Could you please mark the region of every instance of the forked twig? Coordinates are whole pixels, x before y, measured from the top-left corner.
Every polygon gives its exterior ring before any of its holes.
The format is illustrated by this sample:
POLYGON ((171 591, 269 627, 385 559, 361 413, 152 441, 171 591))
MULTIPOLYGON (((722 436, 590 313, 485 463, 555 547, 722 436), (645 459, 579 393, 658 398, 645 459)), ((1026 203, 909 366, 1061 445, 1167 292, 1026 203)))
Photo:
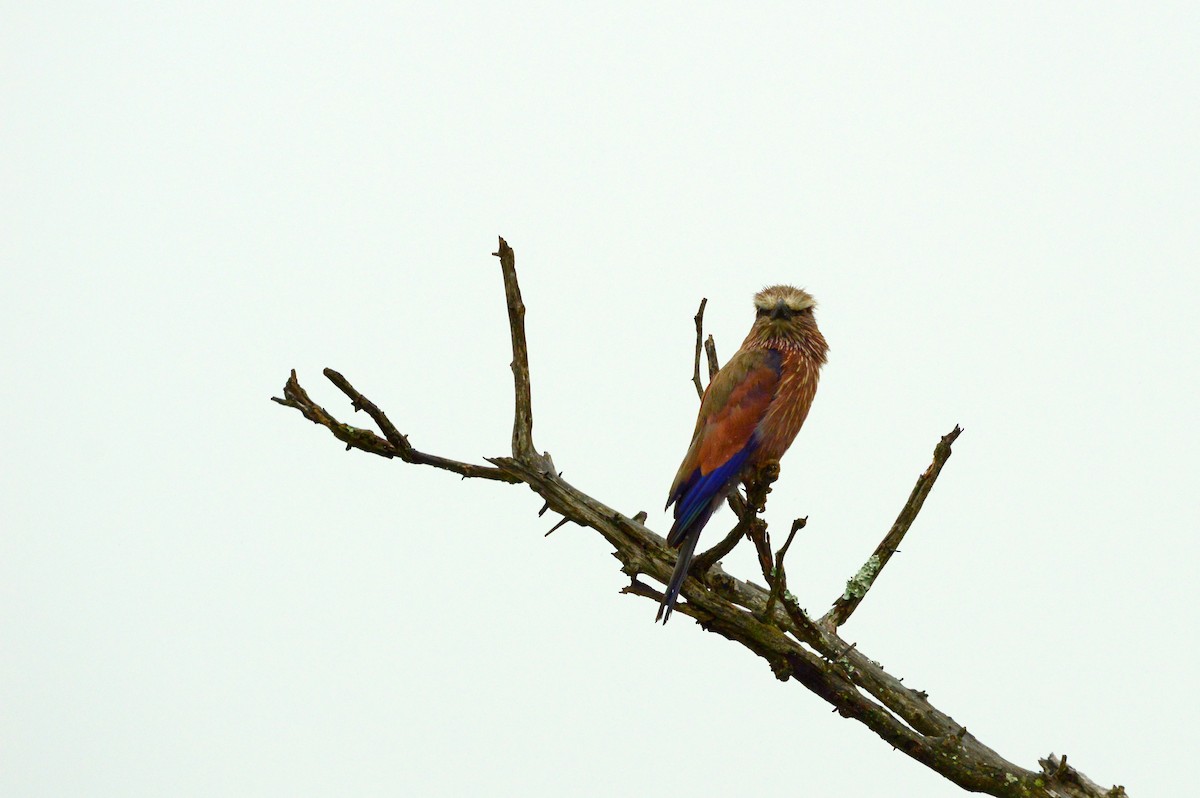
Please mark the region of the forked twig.
POLYGON ((382 438, 372 431, 342 423, 309 397, 298 381, 296 371, 292 370, 283 390, 284 398, 272 397, 272 401, 298 410, 311 421, 327 428, 337 438, 345 443, 347 450, 356 449, 388 458, 398 458, 410 464, 427 465, 459 474, 465 478, 483 478, 515 484, 519 479, 497 468, 467 463, 421 452, 410 444, 407 436, 400 434, 380 409, 360 393, 339 372, 326 368, 323 374, 350 398, 355 411, 364 410, 374 419, 386 436, 382 438))
POLYGON ((771 573, 770 588, 765 615, 769 617, 773 611, 775 603, 781 596, 787 594, 786 573, 784 567, 784 559, 798 531, 807 525, 807 517, 794 520, 784 544, 775 554, 774 565, 771 573))

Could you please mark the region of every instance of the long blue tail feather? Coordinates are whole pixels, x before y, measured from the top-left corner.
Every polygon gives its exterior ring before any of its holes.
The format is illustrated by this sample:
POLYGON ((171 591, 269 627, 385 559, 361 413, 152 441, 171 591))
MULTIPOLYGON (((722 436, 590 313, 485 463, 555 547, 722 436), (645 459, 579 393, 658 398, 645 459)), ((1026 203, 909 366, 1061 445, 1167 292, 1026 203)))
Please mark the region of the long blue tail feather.
POLYGON ((689 566, 692 559, 699 536, 699 529, 692 534, 687 536, 682 543, 679 552, 676 565, 656 616, 656 622, 660 619, 665 623, 669 620, 683 583, 687 576, 689 566))

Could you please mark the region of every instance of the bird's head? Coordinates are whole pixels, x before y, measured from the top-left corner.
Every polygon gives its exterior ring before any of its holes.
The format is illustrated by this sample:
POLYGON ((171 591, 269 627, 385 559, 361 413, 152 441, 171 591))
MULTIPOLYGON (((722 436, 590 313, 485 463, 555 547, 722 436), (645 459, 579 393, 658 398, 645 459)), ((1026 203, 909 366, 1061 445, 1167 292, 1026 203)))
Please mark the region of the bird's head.
POLYGON ((813 313, 816 303, 813 297, 805 291, 788 285, 776 285, 764 289, 756 294, 754 301, 757 316, 747 342, 753 340, 757 345, 780 346, 802 346, 820 351, 823 360, 825 345, 817 326, 813 313))

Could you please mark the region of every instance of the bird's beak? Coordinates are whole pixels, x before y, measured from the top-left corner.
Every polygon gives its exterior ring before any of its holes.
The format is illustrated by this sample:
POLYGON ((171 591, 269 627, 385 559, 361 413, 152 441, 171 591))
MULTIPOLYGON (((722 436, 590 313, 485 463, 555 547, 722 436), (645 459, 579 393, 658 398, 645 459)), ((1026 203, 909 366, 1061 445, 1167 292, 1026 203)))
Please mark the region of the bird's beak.
POLYGON ((779 301, 771 312, 770 317, 774 320, 787 319, 792 315, 790 310, 784 301, 779 301))

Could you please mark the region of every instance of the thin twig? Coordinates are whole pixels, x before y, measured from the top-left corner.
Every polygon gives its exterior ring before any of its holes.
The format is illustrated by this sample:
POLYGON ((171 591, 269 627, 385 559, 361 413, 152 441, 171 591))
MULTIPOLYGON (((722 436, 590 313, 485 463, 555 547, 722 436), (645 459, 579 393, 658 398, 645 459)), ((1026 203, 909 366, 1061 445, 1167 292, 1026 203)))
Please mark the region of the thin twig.
POLYGON ((365 411, 374 420, 388 441, 402 451, 409 452, 413 451, 406 436, 399 432, 381 409, 355 389, 343 375, 330 368, 325 368, 322 373, 350 399, 354 412, 365 411))
POLYGON ((703 345, 703 319, 707 298, 702 298, 697 312, 694 318, 696 334, 693 375, 692 380, 695 386, 698 396, 702 398, 704 393, 704 387, 700 379, 700 362, 703 345))
POLYGON ((568 517, 564 517, 554 525, 550 530, 545 533, 544 537, 547 537, 561 527, 572 520, 568 517))
POLYGON ((322 407, 312 400, 298 381, 296 371, 292 369, 289 380, 284 384, 284 398, 272 397, 272 401, 298 410, 310 421, 325 427, 349 449, 356 449, 388 458, 398 458, 409 463, 427 465, 459 474, 464 477, 483 478, 515 484, 519 479, 497 468, 466 463, 423 453, 412 446, 405 435, 400 434, 379 408, 357 391, 336 371, 326 368, 325 373, 351 400, 355 410, 366 410, 386 434, 388 438, 382 438, 372 431, 341 423, 322 407))
POLYGON ((512 455, 518 460, 537 457, 532 438, 532 423, 531 394, 527 344, 524 326, 525 307, 522 300, 515 269, 515 253, 504 239, 500 236, 498 250, 493 255, 500 259, 507 305, 513 354, 511 365, 514 378, 515 407, 512 440, 512 455))
MULTIPOLYGON (((754 546, 762 574, 770 589, 761 618, 778 622, 774 615, 774 607, 776 600, 781 603, 791 626, 780 626, 796 634, 797 638, 816 648, 818 652, 827 657, 831 648, 831 643, 788 592, 780 554, 772 555, 767 521, 755 516, 748 526, 746 534, 754 546)), ((770 460, 760 468, 747 485, 747 512, 753 515, 764 512, 771 486, 779 477, 779 462, 770 460)), ((806 518, 795 520, 783 547, 779 550, 785 555, 796 533, 808 522, 806 518)))
MULTIPOLYGON (((711 548, 694 557, 689 573, 702 574, 732 551, 744 536, 749 523, 753 516, 744 512, 744 501, 742 503, 743 512, 739 515, 737 523, 723 539, 711 548)), ((740 495, 737 500, 742 501, 740 495)))
POLYGON ((951 455, 951 446, 963 431, 957 424, 952 431, 943 437, 936 447, 931 465, 922 473, 892 527, 856 575, 848 581, 845 591, 834 603, 832 608, 821 618, 821 625, 835 629, 845 623, 861 602, 878 577, 883 568, 898 549, 901 542, 914 521, 945 463, 951 455))
MULTIPOLYGON (((755 516, 765 511, 765 505, 773 483, 779 478, 779 461, 769 461, 760 467, 747 483, 747 511, 755 516)), ((756 517, 748 526, 746 534, 755 546, 760 568, 769 585, 775 561, 770 549, 770 541, 766 522, 756 517)))
POLYGON ((777 562, 781 567, 787 552, 797 533, 806 527, 808 519, 806 515, 805 517, 794 519, 787 538, 784 544, 777 553, 777 562))
MULTIPOLYGON (((787 590, 786 581, 778 554, 772 556, 767 521, 756 517, 750 524, 746 535, 754 545, 760 569, 770 589, 762 617, 773 621, 774 603, 772 596, 781 603, 791 626, 782 626, 795 634, 797 638, 810 645, 828 659, 833 648, 833 643, 808 616, 787 590)), ((757 513, 764 512, 768 495, 779 474, 779 462, 769 462, 762 466, 747 487, 747 505, 757 513)), ((795 535, 807 522, 807 518, 794 520, 787 540, 780 551, 785 553, 795 535)))
POLYGON ((773 612, 775 604, 779 597, 787 592, 786 577, 784 566, 784 558, 798 531, 806 525, 807 517, 794 520, 785 542, 775 554, 774 566, 771 573, 771 578, 769 582, 770 590, 766 607, 765 616, 770 617, 773 612))
POLYGON ((708 365, 710 382, 719 370, 720 366, 717 354, 715 341, 710 333, 705 342, 705 348, 708 365))

